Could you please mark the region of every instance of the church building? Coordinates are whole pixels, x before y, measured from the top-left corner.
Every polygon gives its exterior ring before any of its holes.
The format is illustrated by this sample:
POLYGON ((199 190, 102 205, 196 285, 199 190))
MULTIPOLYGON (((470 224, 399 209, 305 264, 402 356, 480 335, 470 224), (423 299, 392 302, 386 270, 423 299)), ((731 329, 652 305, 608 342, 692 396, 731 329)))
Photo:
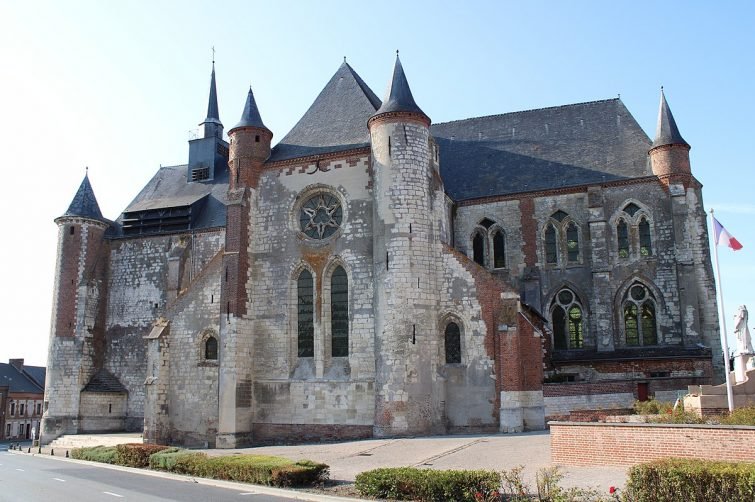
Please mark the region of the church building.
POLYGON ((42 429, 43 444, 63 434, 143 430, 146 442, 226 448, 268 443, 435 434, 535 430, 577 411, 631 407, 635 399, 674 400, 688 385, 718 383, 723 374, 715 291, 701 189, 690 168, 689 151, 662 92, 655 140, 651 140, 618 98, 433 124, 415 100, 398 56, 383 102, 345 60, 293 128, 275 144, 250 87, 239 121, 225 133, 218 109, 214 62, 207 111, 199 138, 190 141, 186 165, 162 167, 114 221, 103 217, 87 176, 66 212, 58 218, 58 248, 42 429))

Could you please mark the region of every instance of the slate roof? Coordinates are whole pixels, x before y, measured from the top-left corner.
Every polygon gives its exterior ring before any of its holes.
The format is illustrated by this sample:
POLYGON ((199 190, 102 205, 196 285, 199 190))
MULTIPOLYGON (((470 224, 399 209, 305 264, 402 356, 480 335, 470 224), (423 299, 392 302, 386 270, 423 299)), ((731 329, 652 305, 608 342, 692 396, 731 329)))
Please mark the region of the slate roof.
POLYGON ((649 138, 619 99, 604 100, 482 117, 437 124, 430 129, 439 146, 441 174, 447 194, 456 201, 604 182, 619 179, 647 176, 651 174, 647 153, 651 145, 649 138))
POLYGON ((654 147, 674 144, 689 145, 682 137, 664 95, 663 89, 661 89, 661 94, 657 124, 656 135, 652 145, 654 147))
POLYGON ((92 188, 87 175, 86 174, 79 188, 67 210, 63 216, 73 216, 84 217, 98 220, 105 221, 102 215, 92 188))
POLYGON ((369 133, 366 122, 382 104, 374 93, 351 67, 344 62, 323 89, 308 110, 286 136, 273 148, 269 162, 351 149, 369 145, 369 133))
POLYGON ((398 112, 406 112, 419 114, 427 118, 427 116, 419 107, 416 103, 413 97, 406 77, 397 52, 392 78, 386 93, 385 98, 381 106, 373 116, 377 116, 385 113, 398 112))
MULTIPOLYGON (((201 229, 219 227, 224 227, 226 223, 226 210, 228 183, 228 169, 223 169, 216 171, 214 180, 203 182, 187 182, 187 174, 188 170, 186 164, 177 166, 162 166, 124 211, 128 212, 181 206, 190 204, 206 196, 206 200, 198 217, 194 220, 193 229, 201 229)), ((122 237, 122 226, 123 212, 107 232, 108 237, 122 237)))
POLYGON ((107 370, 102 368, 92 377, 83 390, 85 392, 110 392, 127 393, 127 390, 114 375, 107 370))
POLYGON ((207 116, 202 124, 210 122, 221 124, 219 116, 219 111, 216 87, 215 71, 214 62, 213 63, 211 77, 210 92, 209 92, 207 116))
MULTIPOLYGON (((26 393, 43 393, 44 389, 43 385, 44 381, 44 376, 42 378, 42 385, 38 384, 32 376, 19 371, 9 363, 0 363, 0 386, 7 386, 9 392, 26 393)), ((24 366, 24 370, 27 371, 32 368, 35 375, 37 375, 41 372, 44 375, 45 367, 38 367, 24 366)))
POLYGON ((255 127, 269 130, 264 124, 263 122, 255 100, 251 86, 250 86, 242 115, 240 121, 231 130, 242 127, 255 127))

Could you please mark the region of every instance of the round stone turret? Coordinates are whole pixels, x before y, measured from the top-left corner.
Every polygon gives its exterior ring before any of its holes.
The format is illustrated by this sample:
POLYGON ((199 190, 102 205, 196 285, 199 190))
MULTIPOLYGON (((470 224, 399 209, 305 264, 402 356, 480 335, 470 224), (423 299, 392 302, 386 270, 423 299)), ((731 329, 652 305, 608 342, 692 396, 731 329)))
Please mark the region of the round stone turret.
POLYGON ((649 152, 653 174, 659 177, 664 184, 668 185, 676 183, 680 183, 687 187, 691 178, 691 171, 689 154, 690 146, 681 136, 662 89, 656 135, 655 139, 649 152))
POLYGON ((256 188, 263 163, 270 157, 273 133, 264 125, 257 107, 251 87, 250 87, 241 120, 228 132, 230 140, 229 165, 231 175, 230 184, 230 189, 247 186, 256 188))

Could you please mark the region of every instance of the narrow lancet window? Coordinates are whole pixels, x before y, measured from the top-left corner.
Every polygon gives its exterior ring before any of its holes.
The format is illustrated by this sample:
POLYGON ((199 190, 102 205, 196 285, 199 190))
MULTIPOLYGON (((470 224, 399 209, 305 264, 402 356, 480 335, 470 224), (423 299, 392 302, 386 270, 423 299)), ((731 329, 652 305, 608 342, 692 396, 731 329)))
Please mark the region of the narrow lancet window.
POLYGON ((314 357, 314 327, 313 320, 314 294, 313 279, 311 274, 308 270, 303 270, 298 277, 297 286, 298 310, 297 329, 298 327, 298 357, 314 357))
POLYGON ((549 224, 546 228, 545 233, 545 245, 546 263, 551 264, 556 264, 558 259, 557 256, 557 247, 556 230, 553 225, 549 224))
POLYGON ((454 322, 450 322, 446 327, 445 332, 445 358, 447 364, 456 364, 461 363, 461 338, 459 325, 454 322))
POLYGON ((473 242, 473 260, 480 265, 484 267, 484 255, 485 239, 483 235, 479 232, 474 235, 473 242))
POLYGON ((504 235, 502 231, 499 230, 494 233, 493 238, 493 254, 494 268, 506 268, 505 249, 505 244, 504 235))
POLYGON ((578 228, 575 223, 571 222, 566 229, 566 236, 567 256, 568 262, 573 263, 579 261, 579 243, 578 228))
POLYGON ((331 330, 332 336, 331 351, 332 357, 347 357, 349 353, 349 342, 348 338, 349 328, 348 299, 348 278, 344 269, 339 266, 334 271, 331 278, 331 330))
POLYGON ((218 360, 218 346, 217 339, 211 335, 205 342, 205 360, 218 360))
POLYGON ((652 256, 652 251, 650 229, 649 222, 644 218, 642 218, 638 226, 639 233, 640 249, 640 256, 652 256))
POLYGON ((627 223, 622 219, 618 223, 617 227, 618 249, 618 256, 621 258, 629 258, 629 236, 627 223))

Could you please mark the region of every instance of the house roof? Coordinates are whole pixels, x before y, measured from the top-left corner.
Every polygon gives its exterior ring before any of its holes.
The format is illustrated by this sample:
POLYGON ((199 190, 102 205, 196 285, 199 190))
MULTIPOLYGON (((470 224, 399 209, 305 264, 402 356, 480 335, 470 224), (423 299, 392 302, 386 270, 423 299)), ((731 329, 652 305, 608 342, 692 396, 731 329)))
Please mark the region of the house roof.
POLYGON ((162 166, 148 183, 123 212, 108 231, 107 237, 119 237, 123 235, 122 222, 124 213, 138 211, 182 206, 187 205, 206 197, 200 213, 194 221, 192 228, 196 230, 217 227, 224 227, 225 223, 228 183, 228 169, 216 171, 214 180, 206 182, 187 182, 187 165, 178 166, 162 166))
POLYGON ((102 368, 96 373, 92 377, 83 390, 86 392, 110 392, 127 393, 127 390, 115 376, 106 369, 102 368))
POLYGON ((8 386, 9 392, 20 393, 44 393, 44 374, 46 370, 44 367, 39 367, 23 366, 24 372, 21 372, 12 365, 7 363, 0 363, 0 386, 8 386), (39 378, 41 372, 41 384, 37 382, 39 378), (31 368, 31 374, 27 374, 31 368))
POLYGON ((437 124, 430 129, 439 146, 441 175, 447 192, 455 201, 605 182, 620 179, 646 176, 651 174, 647 153, 651 145, 648 137, 619 99, 604 100, 482 117, 437 124))
POLYGON ((283 160, 368 146, 370 141, 367 121, 382 104, 374 93, 351 67, 345 61, 325 86, 308 110, 291 130, 272 150, 269 162, 283 160))

